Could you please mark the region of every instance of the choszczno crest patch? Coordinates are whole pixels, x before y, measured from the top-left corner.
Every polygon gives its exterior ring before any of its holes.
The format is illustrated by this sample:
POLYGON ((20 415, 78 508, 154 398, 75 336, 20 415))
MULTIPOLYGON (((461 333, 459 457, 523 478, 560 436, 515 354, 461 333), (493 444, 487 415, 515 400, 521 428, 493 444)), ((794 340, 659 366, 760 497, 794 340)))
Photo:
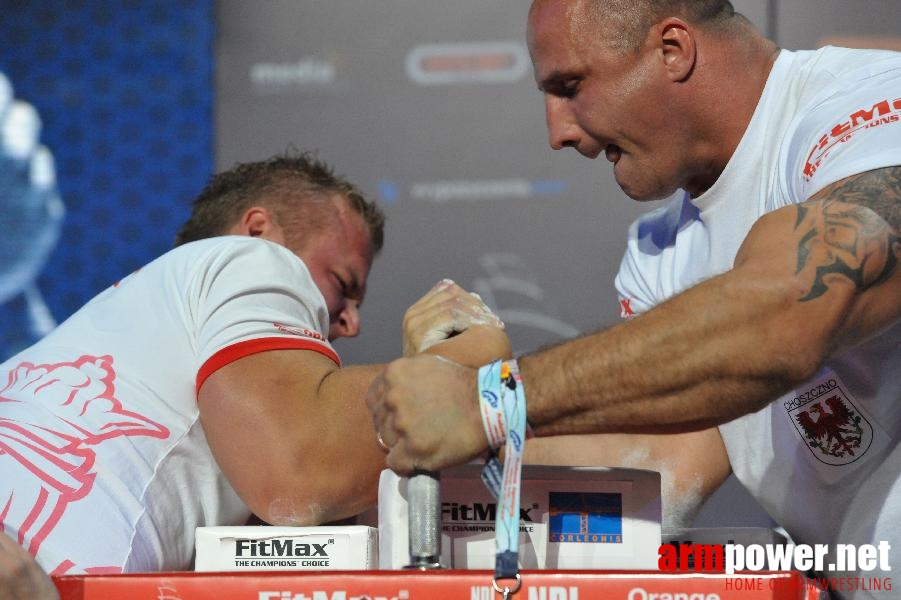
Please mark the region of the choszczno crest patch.
POLYGON ((870 423, 851 401, 843 386, 835 374, 829 371, 808 390, 785 402, 784 406, 792 423, 815 457, 823 463, 836 466, 848 464, 860 458, 869 448, 873 440, 873 430, 870 423))

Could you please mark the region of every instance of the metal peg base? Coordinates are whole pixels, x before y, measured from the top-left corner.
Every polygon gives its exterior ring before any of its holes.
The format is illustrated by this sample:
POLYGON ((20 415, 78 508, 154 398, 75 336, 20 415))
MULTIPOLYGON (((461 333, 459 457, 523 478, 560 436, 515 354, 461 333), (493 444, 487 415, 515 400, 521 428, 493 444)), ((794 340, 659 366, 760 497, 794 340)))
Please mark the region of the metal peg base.
POLYGON ((425 557, 417 558, 413 564, 406 565, 402 568, 409 570, 418 570, 422 571, 442 569, 446 567, 440 563, 439 557, 428 556, 430 557, 425 557))

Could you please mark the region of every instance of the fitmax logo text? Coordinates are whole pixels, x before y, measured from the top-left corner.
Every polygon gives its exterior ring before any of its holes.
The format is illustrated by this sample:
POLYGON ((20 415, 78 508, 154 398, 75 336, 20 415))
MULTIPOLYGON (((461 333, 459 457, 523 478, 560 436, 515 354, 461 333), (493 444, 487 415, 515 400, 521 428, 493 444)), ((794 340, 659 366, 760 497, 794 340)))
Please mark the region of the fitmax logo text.
POLYGON ((236 539, 235 544, 235 557, 245 556, 254 557, 260 556, 265 557, 327 557, 326 544, 306 543, 295 543, 292 539, 282 540, 270 540, 236 539))

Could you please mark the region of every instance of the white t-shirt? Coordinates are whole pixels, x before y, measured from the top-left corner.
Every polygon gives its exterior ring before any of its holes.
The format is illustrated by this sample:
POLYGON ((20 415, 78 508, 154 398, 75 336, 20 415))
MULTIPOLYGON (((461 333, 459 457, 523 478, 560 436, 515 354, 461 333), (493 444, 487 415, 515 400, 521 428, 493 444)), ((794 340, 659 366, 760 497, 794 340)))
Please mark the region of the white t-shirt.
MULTIPOLYGON (((805 200, 829 184, 867 170, 901 164, 901 53, 827 47, 816 51, 780 52, 747 130, 722 175, 710 190, 694 200, 682 192, 658 209, 639 218, 630 228, 628 246, 616 280, 623 317, 639 314, 680 291, 731 268, 738 250, 753 223, 764 213, 805 200)), ((735 475, 797 543, 858 544, 892 541, 894 562, 901 566, 901 325, 829 362, 814 379, 759 411, 720 426, 735 475)), ((852 575, 837 571, 836 577, 852 575)))
POLYGON ((179 570, 190 568, 196 526, 243 524, 251 514, 219 469, 207 444, 199 420, 196 392, 205 378, 229 362, 254 353, 274 349, 302 349, 320 352, 339 364, 339 358, 326 339, 329 323, 326 304, 303 262, 284 247, 256 238, 229 236, 195 242, 176 248, 105 290, 39 342, 0 365, 0 525, 31 552, 45 570, 55 573, 83 573, 179 570))

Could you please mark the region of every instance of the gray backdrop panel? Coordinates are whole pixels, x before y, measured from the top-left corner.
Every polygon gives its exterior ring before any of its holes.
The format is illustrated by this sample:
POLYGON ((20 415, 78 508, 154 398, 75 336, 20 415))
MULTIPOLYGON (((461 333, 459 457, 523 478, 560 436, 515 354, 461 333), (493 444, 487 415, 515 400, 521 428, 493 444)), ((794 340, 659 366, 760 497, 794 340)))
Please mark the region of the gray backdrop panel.
MULTIPOLYGON (((216 133, 217 168, 223 169, 238 161, 258 159, 291 147, 316 151, 382 203, 388 215, 386 247, 372 271, 360 338, 336 343, 345 363, 382 362, 400 354, 400 322, 405 309, 443 276, 479 292, 505 320, 518 354, 617 322, 619 309, 612 281, 623 251, 627 226, 639 213, 655 205, 633 203, 618 189, 606 161, 587 161, 570 150, 556 153, 548 147, 541 94, 536 90, 524 42, 527 1, 515 0, 441 2, 437 1, 385 0, 379 2, 290 0, 249 3, 238 0, 220 0, 218 9, 216 133)), ((897 0, 846 2, 842 0, 736 0, 735 7, 786 48, 814 46, 825 37, 844 33, 895 34, 899 7, 897 0)), ((768 525, 768 518, 733 479, 703 509, 697 525, 768 525)))
POLYGON ((542 99, 533 81, 524 42, 526 4, 520 0, 496 2, 361 2, 336 0, 331 2, 220 2, 217 83, 217 164, 222 167, 282 150, 290 145, 315 150, 384 204, 388 217, 386 248, 372 274, 361 337, 336 344, 346 362, 386 361, 400 353, 400 322, 405 309, 442 277, 451 277, 470 289, 479 288, 506 317, 518 352, 616 322, 619 313, 612 281, 624 244, 626 226, 644 208, 628 200, 616 186, 606 162, 593 163, 570 153, 555 153, 547 146, 542 99))

